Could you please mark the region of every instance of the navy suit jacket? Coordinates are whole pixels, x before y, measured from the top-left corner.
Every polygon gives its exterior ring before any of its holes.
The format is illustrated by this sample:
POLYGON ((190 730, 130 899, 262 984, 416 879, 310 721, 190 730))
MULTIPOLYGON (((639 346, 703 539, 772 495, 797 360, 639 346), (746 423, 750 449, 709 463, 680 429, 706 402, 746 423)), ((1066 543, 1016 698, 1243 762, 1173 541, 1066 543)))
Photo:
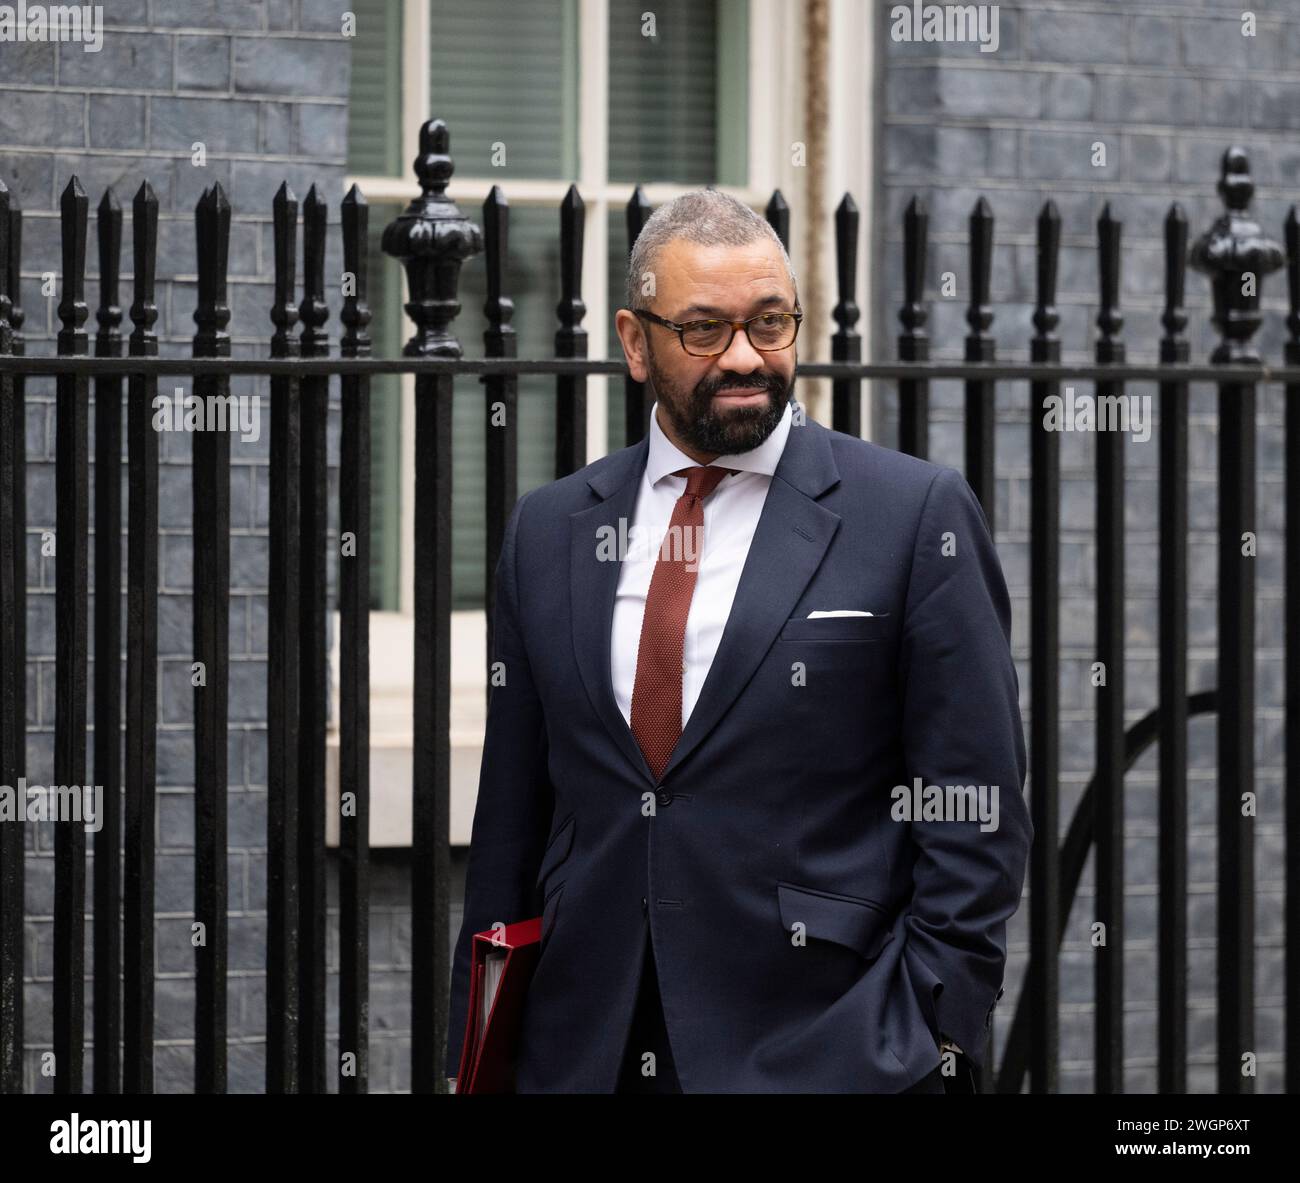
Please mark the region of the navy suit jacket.
POLYGON ((467 875, 465 914, 453 961, 446 1073, 456 1075, 464 1030, 472 933, 542 913, 542 952, 525 1002, 517 1079, 519 1092, 614 1092, 633 1014, 648 923, 675 1066, 684 1092, 899 1092, 937 1067, 941 1032, 981 1065, 1006 959, 1005 923, 1019 905, 1032 830, 1023 795, 1026 764, 1006 586, 983 511, 961 473, 807 422, 793 424, 762 511, 718 651, 667 768, 656 782, 611 690, 610 640, 619 562, 600 560, 600 532, 630 526, 649 445, 645 439, 520 498, 510 516, 497 571, 493 656, 506 680, 491 691, 467 875), (923 786, 998 786, 998 827, 971 820, 894 820, 892 790, 921 778, 923 786), (873 616, 807 619, 811 610, 868 610, 873 616))

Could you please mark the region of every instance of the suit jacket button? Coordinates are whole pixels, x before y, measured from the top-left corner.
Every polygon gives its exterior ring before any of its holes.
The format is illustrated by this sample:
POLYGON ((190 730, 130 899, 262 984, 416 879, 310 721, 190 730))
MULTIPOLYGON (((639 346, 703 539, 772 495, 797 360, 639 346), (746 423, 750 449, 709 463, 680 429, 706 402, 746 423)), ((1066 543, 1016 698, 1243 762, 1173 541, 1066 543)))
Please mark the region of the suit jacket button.
POLYGON ((671 802, 673 798, 671 792, 664 788, 659 788, 656 793, 656 799, 659 805, 668 806, 671 802))
POLYGON ((642 897, 640 902, 643 913, 648 913, 648 903, 646 897, 642 897))

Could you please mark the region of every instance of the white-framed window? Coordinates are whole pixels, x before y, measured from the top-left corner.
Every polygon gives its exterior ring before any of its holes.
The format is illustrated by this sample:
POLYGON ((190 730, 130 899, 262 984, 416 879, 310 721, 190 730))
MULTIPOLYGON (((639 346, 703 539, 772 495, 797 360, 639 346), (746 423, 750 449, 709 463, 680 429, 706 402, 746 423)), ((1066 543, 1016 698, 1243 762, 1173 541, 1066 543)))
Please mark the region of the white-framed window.
MULTIPOLYGON (((407 290, 398 265, 378 252, 381 230, 418 191, 412 168, 420 125, 432 115, 447 120, 455 169, 448 193, 474 222, 492 185, 500 184, 511 206, 508 294, 514 301, 520 356, 551 356, 557 322, 559 205, 572 182, 586 203, 582 285, 589 357, 619 357, 612 312, 620 306, 626 255, 625 206, 640 182, 653 208, 689 189, 713 183, 761 211, 777 187, 799 208, 813 167, 825 192, 835 192, 819 241, 792 229, 791 252, 807 309, 811 285, 833 284, 833 244, 825 235, 840 191, 852 190, 863 214, 860 275, 869 241, 870 20, 857 0, 831 0, 832 34, 822 46, 833 100, 818 159, 807 158, 806 41, 805 0, 548 0, 353 0, 358 32, 353 58, 349 185, 357 182, 371 206, 371 282, 376 354, 397 353, 414 328, 400 308, 407 290)), ((372 512, 372 842, 403 846, 410 841, 414 380, 406 376, 372 383, 374 449, 372 512)), ((453 453, 452 842, 468 842, 485 719, 484 533, 482 386, 475 378, 456 382, 453 453)), ((554 479, 554 379, 520 378, 518 493, 554 479)), ((623 445, 620 379, 588 378, 587 454, 589 461, 623 445)), ((462 268, 456 332, 468 357, 482 356, 484 278, 481 258, 462 268)), ((823 360, 833 289, 819 324, 805 323, 800 357, 823 360)), ((800 398, 816 414, 826 392, 803 387, 800 398)))

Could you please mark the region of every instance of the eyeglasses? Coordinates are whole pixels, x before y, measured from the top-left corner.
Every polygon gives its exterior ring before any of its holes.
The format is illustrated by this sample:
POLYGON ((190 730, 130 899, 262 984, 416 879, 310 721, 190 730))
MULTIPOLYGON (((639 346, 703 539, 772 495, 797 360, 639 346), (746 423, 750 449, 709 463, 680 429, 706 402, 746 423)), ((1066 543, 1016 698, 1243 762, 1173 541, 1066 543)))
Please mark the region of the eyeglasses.
POLYGON ((802 312, 766 312, 741 322, 733 322, 721 319, 705 319, 680 324, 665 319, 647 310, 633 309, 635 314, 676 332, 685 352, 692 356, 709 357, 724 354, 731 346, 736 330, 743 328, 751 345, 760 352, 770 352, 784 350, 794 344, 802 317, 802 312))

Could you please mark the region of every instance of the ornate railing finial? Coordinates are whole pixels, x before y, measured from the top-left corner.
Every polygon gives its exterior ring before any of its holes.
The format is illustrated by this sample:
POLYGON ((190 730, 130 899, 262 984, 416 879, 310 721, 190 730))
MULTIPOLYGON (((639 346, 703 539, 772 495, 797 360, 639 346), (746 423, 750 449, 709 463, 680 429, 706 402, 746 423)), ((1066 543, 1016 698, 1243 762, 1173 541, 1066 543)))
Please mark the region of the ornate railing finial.
POLYGON ((1256 363, 1260 360, 1249 343, 1262 321, 1260 306, 1262 278, 1283 265, 1283 253, 1279 244, 1264 235, 1259 225, 1246 212, 1254 191, 1247 155, 1242 147, 1228 147, 1223 156, 1218 190, 1227 209, 1193 246, 1189 260, 1192 267, 1210 276, 1214 303, 1213 322, 1223 337, 1210 359, 1216 363, 1256 363))
POLYGON ((381 246, 385 253, 401 261, 407 272, 410 300, 404 307, 418 328, 404 348, 404 356, 461 358, 461 344, 448 327, 461 309, 456 292, 461 262, 483 250, 482 228, 465 217, 445 192, 454 167, 449 153, 449 134, 445 122, 436 118, 425 123, 420 132, 420 152, 413 164, 423 192, 384 230, 381 246))

